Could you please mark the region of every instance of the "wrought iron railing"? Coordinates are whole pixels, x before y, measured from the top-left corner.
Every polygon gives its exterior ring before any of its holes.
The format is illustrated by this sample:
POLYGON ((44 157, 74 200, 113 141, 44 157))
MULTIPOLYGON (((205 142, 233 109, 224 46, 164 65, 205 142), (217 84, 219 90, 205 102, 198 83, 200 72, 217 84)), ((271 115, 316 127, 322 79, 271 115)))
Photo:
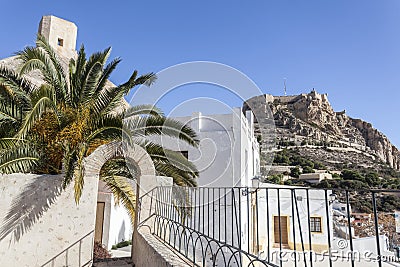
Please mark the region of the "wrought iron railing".
POLYGON ((380 190, 354 191, 335 189, 322 189, 274 186, 270 187, 251 188, 243 187, 228 188, 204 187, 195 188, 181 187, 157 187, 143 196, 140 202, 146 197, 150 199, 150 208, 146 214, 140 213, 139 227, 146 225, 151 229, 152 234, 188 259, 195 266, 353 266, 357 263, 365 262, 373 266, 381 266, 386 263, 400 267, 394 248, 400 244, 400 235, 396 232, 394 219, 391 212, 383 212, 382 199, 389 194, 400 194, 399 190, 380 190), (371 212, 360 215, 366 217, 358 222, 351 213, 351 209, 361 208, 357 202, 362 197, 366 204, 370 202, 371 212))
POLYGON ((91 266, 93 260, 94 238, 94 231, 91 231, 80 239, 72 244, 52 258, 42 265, 40 267, 70 267, 75 266, 82 267, 91 266), (88 251, 86 247, 82 250, 82 246, 86 244, 92 248, 88 251))

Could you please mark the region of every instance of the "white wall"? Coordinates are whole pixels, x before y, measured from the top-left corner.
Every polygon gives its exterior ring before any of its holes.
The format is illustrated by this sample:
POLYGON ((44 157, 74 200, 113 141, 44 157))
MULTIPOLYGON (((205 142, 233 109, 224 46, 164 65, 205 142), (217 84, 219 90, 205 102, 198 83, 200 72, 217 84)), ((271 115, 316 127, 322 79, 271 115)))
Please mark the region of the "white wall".
POLYGON ((188 151, 189 158, 197 167, 200 173, 198 180, 198 186, 217 187, 226 187, 250 185, 253 177, 259 173, 259 149, 258 144, 254 135, 254 120, 252 114, 247 114, 247 119, 243 114, 240 108, 234 108, 233 113, 227 114, 203 115, 199 113, 195 113, 190 116, 173 118, 183 123, 187 123, 197 132, 198 136, 201 141, 198 149, 189 146, 183 142, 167 137, 154 137, 152 140, 163 145, 165 147, 177 151, 188 151))
MULTIPOLYGON (((369 258, 371 259, 377 256, 377 251, 376 236, 373 236, 361 238, 354 238, 354 235, 352 240, 353 246, 353 250, 355 259, 360 258, 369 258)), ((340 238, 333 238, 332 243, 332 249, 336 251, 344 252, 344 255, 351 255, 350 252, 351 252, 349 240, 340 238), (342 247, 338 247, 338 244, 343 244, 343 242, 348 245, 344 248, 342 247)), ((389 240, 387 236, 383 235, 379 235, 380 251, 381 255, 389 256, 393 256, 395 254, 389 251, 389 240)))
POLYGON ((76 50, 77 26, 73 23, 69 21, 53 16, 49 15, 50 16, 43 16, 39 26, 39 33, 45 37, 53 48, 58 53, 68 58, 76 57, 76 50), (58 39, 63 39, 63 44, 61 47, 58 43, 58 39))
POLYGON ((1 237, 0 244, 0 266, 41 266, 61 252, 73 245, 68 251, 68 260, 65 253, 56 258, 54 262, 45 266, 63 266, 69 264, 68 266, 78 266, 79 260, 83 264, 92 259, 93 232, 95 225, 96 204, 98 185, 98 180, 91 178, 86 180, 79 206, 75 204, 72 184, 58 196, 55 192, 59 190, 63 177, 59 175, 10 174, 12 175, 0 175, 0 220, 1 232, 9 230, 9 234, 1 237), (46 211, 40 216, 42 209, 50 199, 52 203, 46 211), (72 245, 88 234, 81 242, 81 252, 79 256, 79 243, 72 245), (15 216, 10 219, 5 218, 10 211, 15 216), (25 227, 32 223, 32 228, 25 227))
MULTIPOLYGON (((345 203, 341 203, 337 201, 334 201, 333 204, 333 209, 334 209, 341 212, 342 213, 346 215, 348 214, 347 208, 347 204, 345 203)), ((350 215, 351 213, 351 206, 349 204, 350 211, 350 215)))
MULTIPOLYGON (((280 216, 288 216, 288 230, 289 248, 294 249, 293 240, 294 242, 293 227, 295 232, 297 249, 301 248, 301 234, 306 249, 308 249, 309 237, 307 203, 306 191, 294 186, 284 186, 269 184, 261 184, 260 187, 268 187, 268 198, 266 199, 266 189, 259 189, 258 193, 259 213, 259 242, 261 246, 260 250, 266 250, 268 243, 268 228, 269 230, 269 239, 271 248, 274 243, 274 216, 279 216, 278 207, 278 194, 275 188, 279 188, 279 194, 280 216), (297 201, 299 216, 298 218, 297 214, 296 206, 294 206, 294 216, 292 210, 292 206, 291 189, 296 189, 296 197, 300 197, 297 201), (295 220, 294 227, 293 224, 293 215, 295 220), (301 230, 298 222, 300 220, 301 230), (269 209, 267 213, 267 204, 269 209), (267 223, 269 219, 269 225, 267 223)), ((309 189, 310 216, 322 218, 321 224, 322 232, 318 233, 315 232, 311 233, 312 247, 313 251, 320 252, 328 249, 328 231, 326 210, 325 201, 325 194, 323 190, 315 190, 309 189)), ((330 192, 328 190, 328 203, 329 223, 331 238, 333 237, 332 206, 329 202, 329 196, 330 192)))
MULTIPOLYGON (((221 239, 238 246, 237 227, 240 222, 238 215, 239 206, 247 205, 244 201, 238 202, 242 192, 236 189, 234 202, 236 213, 232 215, 232 195, 228 189, 227 195, 218 199, 218 193, 212 191, 212 187, 226 187, 251 186, 251 179, 260 173, 260 160, 258 143, 254 135, 254 115, 248 111, 245 116, 240 108, 234 108, 232 114, 203 115, 199 113, 194 113, 190 116, 173 118, 183 123, 188 123, 196 132, 201 141, 198 149, 189 146, 184 143, 168 137, 154 138, 153 140, 172 150, 179 151, 188 151, 188 159, 196 165, 199 171, 198 187, 211 187, 211 189, 204 189, 198 193, 195 213, 201 211, 201 205, 210 203, 212 207, 209 214, 200 212, 201 220, 194 228, 202 232, 204 227, 204 233, 212 235, 220 232, 221 239), (216 193, 214 199, 212 193, 216 193)), ((243 222, 246 216, 245 209, 242 209, 242 229, 247 229, 243 222)), ((239 234, 246 235, 245 230, 239 234)), ((204 209, 208 211, 208 205, 204 209)), ((200 250, 197 255, 201 255, 200 250)))
MULTIPOLYGON (((128 213, 122 204, 118 205, 115 205, 115 199, 112 193, 104 186, 104 182, 100 181, 99 184, 99 189, 98 198, 97 202, 105 202, 104 211, 103 232, 102 243, 110 250, 112 246, 122 241, 131 240, 133 231, 132 226, 131 219, 128 213)), ((133 186, 134 189, 137 186, 133 186)))

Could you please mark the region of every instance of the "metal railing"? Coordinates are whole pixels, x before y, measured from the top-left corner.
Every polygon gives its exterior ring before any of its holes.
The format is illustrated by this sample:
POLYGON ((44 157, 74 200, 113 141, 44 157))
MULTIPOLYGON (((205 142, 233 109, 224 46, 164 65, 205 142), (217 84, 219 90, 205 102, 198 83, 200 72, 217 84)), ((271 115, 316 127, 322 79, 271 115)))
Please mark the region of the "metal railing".
POLYGON ((90 266, 93 260, 94 238, 94 231, 91 231, 80 239, 72 244, 42 265, 40 267, 68 267, 77 266, 81 267, 90 266), (87 252, 86 250, 82 250, 82 246, 83 242, 90 242, 91 246, 90 253, 88 257, 82 257, 82 254, 87 252), (71 257, 70 254, 74 254, 71 257))
POLYGON ((393 230, 394 222, 387 226, 386 217, 379 219, 379 215, 391 217, 390 213, 381 211, 382 198, 388 194, 400 194, 399 190, 384 190, 352 191, 336 189, 322 189, 274 186, 258 188, 236 187, 232 188, 218 187, 204 187, 194 188, 174 187, 157 187, 141 198, 147 197, 151 199, 148 214, 139 213, 143 220, 139 216, 139 227, 146 225, 151 229, 152 234, 188 259, 195 266, 354 266, 358 262, 366 262, 378 266, 388 263, 392 266, 400 266, 392 248, 399 244, 400 236, 393 230), (372 211, 366 215, 367 219, 361 223, 365 226, 357 228, 351 210, 356 208, 360 196, 364 201, 371 202, 372 211), (340 235, 339 230, 346 233, 340 235))

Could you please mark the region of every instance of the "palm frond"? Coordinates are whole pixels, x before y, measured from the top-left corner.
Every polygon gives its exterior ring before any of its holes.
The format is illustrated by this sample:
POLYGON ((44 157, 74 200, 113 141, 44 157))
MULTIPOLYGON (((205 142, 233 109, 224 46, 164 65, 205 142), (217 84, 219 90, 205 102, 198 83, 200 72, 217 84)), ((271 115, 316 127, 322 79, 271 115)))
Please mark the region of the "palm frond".
POLYGON ((26 136, 35 124, 35 123, 41 119, 42 115, 46 112, 53 112, 57 114, 57 110, 55 96, 54 92, 52 87, 48 86, 42 85, 40 89, 34 92, 31 96, 33 105, 32 109, 28 112, 25 117, 22 125, 17 135, 17 137, 24 140, 26 136))
POLYGON ((60 93, 62 98, 65 99, 66 95, 66 86, 67 79, 65 74, 64 69, 61 64, 59 59, 54 50, 50 45, 44 36, 38 34, 36 43, 37 47, 43 49, 46 53, 50 60, 53 66, 55 71, 53 77, 53 84, 58 92, 60 93))
POLYGON ((145 84, 150 86, 156 78, 155 74, 152 73, 141 76, 137 79, 137 71, 135 70, 129 80, 125 83, 117 87, 105 88, 98 93, 97 98, 95 102, 93 102, 93 109, 95 113, 100 113, 104 114, 114 110, 119 106, 121 106, 123 97, 125 95, 134 87, 138 85, 145 84))
POLYGON ((100 92, 105 86, 111 74, 115 69, 117 66, 121 61, 120 57, 115 59, 113 59, 104 69, 101 77, 99 81, 96 89, 96 93, 100 92))
POLYGON ((125 177, 123 177, 112 175, 107 176, 100 176, 100 179, 105 182, 107 186, 111 191, 113 193, 116 205, 122 203, 125 208, 130 216, 132 225, 133 225, 135 213, 135 204, 136 206, 135 192, 132 186, 125 177))
POLYGON ((4 149, 10 149, 14 147, 19 143, 25 143, 24 140, 23 140, 16 138, 6 137, 4 138, 0 138, 0 151, 4 149))
POLYGON ((90 101, 92 97, 98 90, 97 86, 102 77, 103 73, 103 67, 109 57, 111 51, 110 47, 101 52, 97 52, 91 55, 89 59, 86 63, 81 76, 82 82, 82 86, 81 84, 82 90, 80 96, 80 104, 84 104, 90 101))
POLYGON ((77 158, 76 163, 74 169, 74 194, 75 202, 78 204, 82 195, 82 192, 84 184, 84 160, 88 148, 87 144, 83 143, 80 147, 77 153, 77 158))
POLYGON ((64 148, 63 165, 64 178, 62 186, 64 190, 69 184, 72 181, 76 164, 78 159, 77 156, 76 150, 71 149, 70 145, 68 144, 64 144, 63 147, 64 148))
POLYGON ((18 121, 18 119, 16 118, 18 110, 15 106, 7 107, 5 107, 1 102, 0 105, 0 125, 1 123, 1 122, 6 121, 12 123, 17 123, 18 121), (10 112, 7 112, 8 111, 10 112))
POLYGON ((69 65, 69 76, 70 86, 68 91, 67 98, 68 103, 71 107, 76 108, 79 104, 80 90, 82 90, 83 77, 83 73, 86 66, 86 55, 84 45, 81 45, 79 52, 78 50, 78 55, 77 60, 71 59, 69 65))
POLYGON ((105 88, 98 93, 97 96, 92 103, 91 106, 92 109, 95 114, 106 114, 113 110, 117 107, 122 103, 121 101, 124 95, 124 92, 117 87, 113 87, 109 88, 105 88))
POLYGON ((141 105, 137 105, 130 107, 125 111, 125 115, 126 117, 142 115, 148 115, 164 117, 164 114, 161 109, 153 105, 145 104, 141 105))
POLYGON ((197 186, 197 183, 194 176, 190 175, 189 173, 182 170, 170 164, 156 161, 155 163, 154 161, 155 168, 158 175, 172 177, 173 179, 174 184, 181 186, 188 186, 193 187, 197 186))
POLYGON ((168 163, 184 171, 189 172, 194 176, 198 176, 198 171, 195 165, 191 162, 179 152, 175 151, 165 148, 158 144, 151 142, 146 142, 143 146, 154 161, 162 162, 164 163, 168 163))
POLYGON ((100 172, 100 177, 103 176, 119 176, 124 177, 131 180, 135 179, 138 177, 138 173, 135 167, 130 165, 126 162, 125 158, 113 158, 115 159, 108 160, 103 166, 100 172))
POLYGON ((126 94, 134 87, 138 85, 142 85, 143 84, 147 86, 151 86, 155 81, 157 79, 155 74, 153 73, 146 74, 141 76, 137 77, 138 73, 137 70, 135 70, 128 81, 117 87, 121 90, 126 94))
POLYGON ((24 75, 36 70, 40 71, 42 75, 45 82, 54 87, 59 88, 57 80, 57 72, 49 57, 44 50, 37 47, 31 47, 27 46, 23 51, 17 52, 18 57, 22 62, 19 67, 19 71, 20 75, 24 75))
POLYGON ((133 135, 136 136, 147 137, 145 136, 160 135, 169 136, 184 141, 189 144, 193 146, 197 147, 199 141, 196 132, 188 126, 176 120, 164 117, 149 116, 149 117, 132 116, 124 119, 124 123, 126 128, 130 129, 133 135))
POLYGON ((39 156, 33 147, 26 144, 19 144, 21 145, 16 145, 0 150, 0 173, 10 174, 11 173, 19 173, 17 172, 25 173, 30 172, 37 164, 39 160, 39 156))
POLYGON ((11 99, 15 101, 19 100, 22 98, 28 98, 28 94, 36 89, 36 86, 26 79, 25 79, 12 69, 6 66, 0 65, 0 83, 1 87, 0 94, 2 97, 6 97, 7 99, 11 99))

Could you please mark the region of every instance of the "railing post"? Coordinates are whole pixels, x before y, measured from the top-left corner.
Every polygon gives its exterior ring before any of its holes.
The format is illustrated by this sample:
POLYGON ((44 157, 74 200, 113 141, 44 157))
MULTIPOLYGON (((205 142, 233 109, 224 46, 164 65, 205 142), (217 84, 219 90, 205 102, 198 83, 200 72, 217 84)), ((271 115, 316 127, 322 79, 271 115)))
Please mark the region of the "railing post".
POLYGON ((354 259, 353 244, 352 229, 350 219, 350 203, 349 194, 348 190, 345 191, 346 197, 346 201, 347 217, 348 223, 349 239, 351 254, 351 263, 352 267, 354 267, 354 259))
MULTIPOLYGON (((282 237, 281 220, 281 215, 280 198, 280 191, 278 187, 277 190, 277 196, 278 214, 278 219, 279 237, 279 263, 281 267, 282 267, 282 237)), ((275 224, 275 220, 274 218, 274 222, 275 224)))
POLYGON ((376 199, 375 192, 372 192, 373 209, 374 215, 375 232, 376 238, 377 251, 378 259, 378 266, 381 267, 382 267, 382 263, 380 247, 379 232, 378 218, 378 214, 376 204, 376 199))
POLYGON ((297 261, 296 244, 296 235, 295 222, 294 205, 294 189, 292 189, 290 190, 291 196, 291 205, 292 221, 292 225, 293 241, 294 259, 294 261, 295 267, 297 267, 297 261))
POLYGON ((313 267, 312 252, 313 254, 312 245, 311 227, 310 209, 309 189, 307 187, 306 192, 307 202, 307 206, 308 230, 309 247, 310 257, 310 266, 313 267))
POLYGON ((328 199, 328 194, 327 189, 324 190, 325 194, 325 205, 326 213, 327 219, 326 217, 327 225, 328 243, 329 261, 329 266, 332 267, 332 256, 331 239, 331 232, 330 221, 329 219, 330 215, 328 199))

